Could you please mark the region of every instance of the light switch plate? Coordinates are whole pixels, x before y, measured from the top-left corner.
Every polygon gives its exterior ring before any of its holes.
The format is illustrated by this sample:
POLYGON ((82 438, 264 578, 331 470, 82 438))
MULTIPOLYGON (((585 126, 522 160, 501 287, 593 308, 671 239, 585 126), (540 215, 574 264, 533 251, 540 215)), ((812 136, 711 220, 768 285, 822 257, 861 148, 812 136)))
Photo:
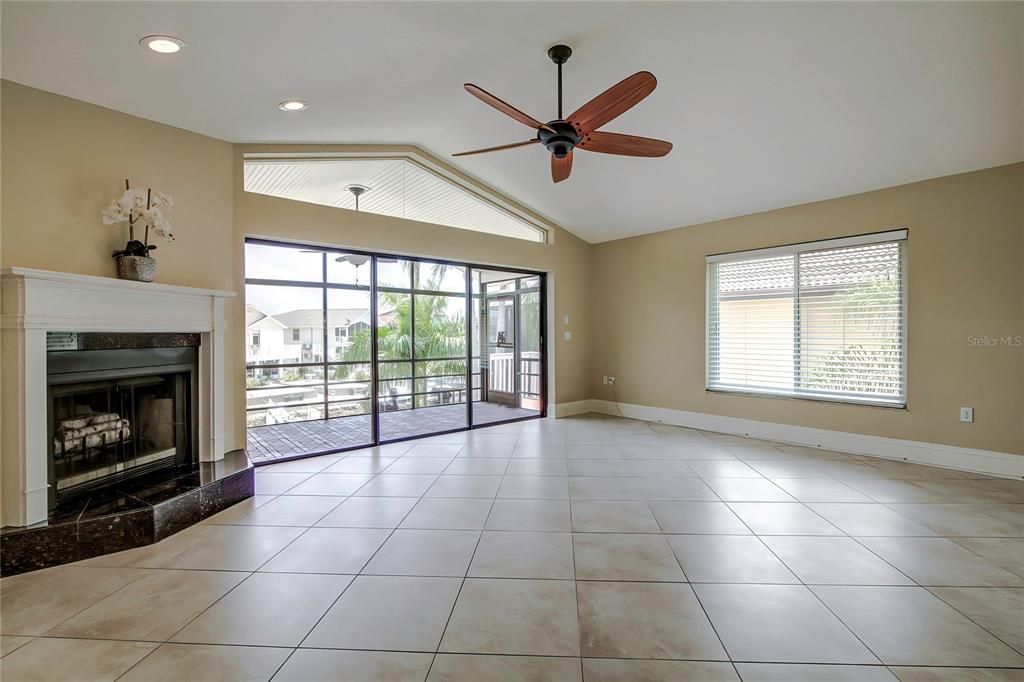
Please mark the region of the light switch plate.
POLYGON ((571 341, 572 339, 572 332, 568 330, 567 330, 563 332, 563 337, 565 341, 571 341))

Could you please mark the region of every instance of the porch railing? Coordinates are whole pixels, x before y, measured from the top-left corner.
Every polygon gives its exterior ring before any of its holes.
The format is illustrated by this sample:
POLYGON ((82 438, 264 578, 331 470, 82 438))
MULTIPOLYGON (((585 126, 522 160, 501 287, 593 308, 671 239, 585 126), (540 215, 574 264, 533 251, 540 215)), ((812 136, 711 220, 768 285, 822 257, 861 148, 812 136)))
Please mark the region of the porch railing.
MULTIPOLYGON (((514 393, 516 389, 515 374, 516 369, 514 353, 493 353, 489 355, 490 390, 508 393, 514 393)), ((540 396, 541 380, 541 362, 539 352, 529 351, 520 353, 520 365, 519 369, 521 381, 520 390, 523 395, 540 396)))

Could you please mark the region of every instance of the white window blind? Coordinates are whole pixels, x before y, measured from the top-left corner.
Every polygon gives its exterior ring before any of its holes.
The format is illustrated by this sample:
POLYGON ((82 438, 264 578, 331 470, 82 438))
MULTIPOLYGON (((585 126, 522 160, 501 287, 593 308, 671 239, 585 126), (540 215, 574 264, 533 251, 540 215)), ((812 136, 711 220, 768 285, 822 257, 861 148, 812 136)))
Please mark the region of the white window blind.
POLYGON ((903 407, 906 403, 906 230, 708 257, 708 389, 715 390, 819 399, 903 407))

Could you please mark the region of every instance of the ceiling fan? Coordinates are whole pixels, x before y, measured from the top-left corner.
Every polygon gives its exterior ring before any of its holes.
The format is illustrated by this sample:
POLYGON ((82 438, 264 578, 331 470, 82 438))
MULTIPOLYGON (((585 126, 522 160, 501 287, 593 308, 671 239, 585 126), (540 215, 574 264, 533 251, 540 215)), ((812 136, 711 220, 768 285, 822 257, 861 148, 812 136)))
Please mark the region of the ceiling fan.
POLYGON ((551 153, 552 180, 557 183, 567 179, 571 173, 574 148, 601 153, 645 157, 659 157, 667 155, 673 146, 670 142, 649 138, 599 131, 598 129, 640 102, 655 89, 657 82, 653 74, 644 70, 634 74, 608 89, 563 119, 562 84, 562 66, 571 57, 572 49, 565 45, 555 45, 548 50, 548 55, 558 68, 558 118, 544 124, 475 85, 467 82, 464 87, 472 95, 537 132, 536 138, 520 142, 453 154, 457 157, 510 149, 540 143, 551 153))

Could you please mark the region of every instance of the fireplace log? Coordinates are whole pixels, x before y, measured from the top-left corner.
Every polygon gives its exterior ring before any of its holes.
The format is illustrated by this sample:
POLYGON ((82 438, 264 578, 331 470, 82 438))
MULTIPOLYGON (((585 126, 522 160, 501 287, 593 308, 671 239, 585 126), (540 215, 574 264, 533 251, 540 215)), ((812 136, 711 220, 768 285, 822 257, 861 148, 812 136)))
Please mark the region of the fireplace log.
POLYGON ((68 436, 55 438, 54 443, 54 455, 69 454, 92 448, 100 447, 126 440, 130 437, 131 432, 127 420, 120 420, 116 422, 110 422, 107 429, 96 433, 92 433, 78 437, 72 437, 68 436))
POLYGON ((61 420, 60 425, 60 429, 79 429, 94 425, 98 425, 119 420, 121 415, 115 413, 95 413, 61 420))
POLYGON ((128 426, 128 421, 123 419, 118 419, 100 424, 95 424, 79 428, 70 429, 64 428, 58 430, 58 434, 65 440, 72 440, 107 431, 116 430, 119 428, 128 426))

